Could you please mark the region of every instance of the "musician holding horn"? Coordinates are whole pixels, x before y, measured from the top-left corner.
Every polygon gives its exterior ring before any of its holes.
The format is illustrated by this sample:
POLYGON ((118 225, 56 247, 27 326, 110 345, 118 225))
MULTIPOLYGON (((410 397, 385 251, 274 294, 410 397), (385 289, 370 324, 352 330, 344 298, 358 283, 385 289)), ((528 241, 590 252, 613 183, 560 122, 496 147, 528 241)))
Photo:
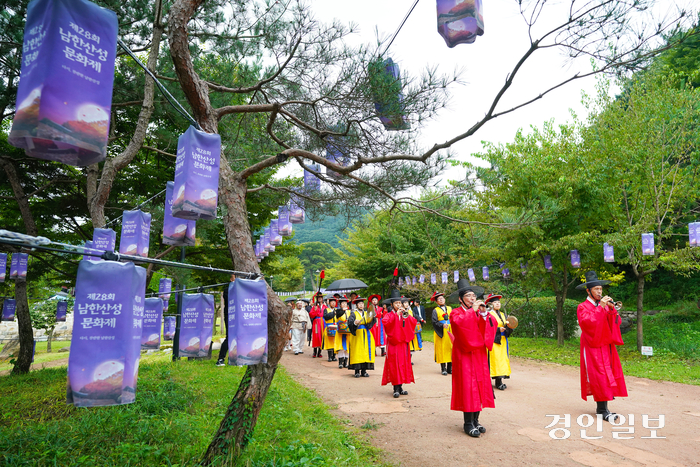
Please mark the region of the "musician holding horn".
POLYGON ((477 286, 472 286, 467 279, 460 279, 457 284, 457 291, 453 294, 461 306, 453 310, 450 316, 451 332, 454 336, 452 355, 453 366, 451 410, 463 412, 465 433, 475 438, 486 432, 486 428, 479 423, 479 415, 483 408, 495 408, 493 389, 491 385, 487 352, 492 348, 497 327, 495 319, 487 312, 485 303, 477 298, 483 294, 484 288, 477 286))
POLYGON ((616 346, 624 344, 620 330, 620 317, 611 297, 603 295, 603 285, 611 284, 609 280, 599 280, 595 271, 588 271, 585 275, 586 282, 577 286, 577 289, 586 289, 588 297, 585 301, 578 305, 577 311, 578 321, 581 329, 580 346, 580 366, 581 396, 583 400, 587 400, 587 396, 592 395, 597 405, 596 414, 601 415, 604 420, 612 423, 619 415, 608 410, 608 402, 616 397, 628 397, 624 376, 616 346))
POLYGON ((494 386, 500 390, 505 390, 507 386, 503 383, 502 379, 509 379, 511 374, 511 370, 509 358, 508 339, 513 331, 508 325, 507 320, 507 314, 501 310, 501 295, 489 294, 483 302, 487 305, 487 309, 496 321, 498 328, 494 340, 494 344, 492 349, 488 354, 491 378, 495 381, 494 386))

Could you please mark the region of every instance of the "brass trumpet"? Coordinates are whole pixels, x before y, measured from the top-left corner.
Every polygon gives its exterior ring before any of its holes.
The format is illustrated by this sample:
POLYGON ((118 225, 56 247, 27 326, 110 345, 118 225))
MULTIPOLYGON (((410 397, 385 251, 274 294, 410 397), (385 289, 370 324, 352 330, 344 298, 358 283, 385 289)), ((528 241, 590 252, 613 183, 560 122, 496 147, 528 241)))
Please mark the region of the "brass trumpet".
POLYGON ((615 301, 615 300, 611 298, 611 303, 616 311, 620 311, 622 309, 623 305, 624 304, 620 301, 615 301))

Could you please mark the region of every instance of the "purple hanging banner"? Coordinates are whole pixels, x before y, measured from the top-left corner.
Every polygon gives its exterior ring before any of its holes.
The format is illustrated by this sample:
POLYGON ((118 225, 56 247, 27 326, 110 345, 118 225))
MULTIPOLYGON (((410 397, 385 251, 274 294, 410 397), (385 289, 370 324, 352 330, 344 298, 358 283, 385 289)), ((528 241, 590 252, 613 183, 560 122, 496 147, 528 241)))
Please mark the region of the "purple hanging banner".
POLYGON ((158 290, 159 298, 169 300, 171 295, 172 287, 172 280, 169 278, 161 278, 159 281, 159 288, 158 290))
POLYGON ((607 262, 614 262, 614 251, 613 246, 609 245, 608 243, 604 243, 604 261, 607 262))
POLYGON ((267 301, 267 286, 265 281, 257 281, 242 279, 238 279, 229 285, 229 334, 232 338, 229 344, 229 365, 254 365, 260 363, 267 363, 268 334, 267 321, 268 306, 267 301))
POLYGON ((643 255, 655 255, 654 240, 654 233, 642 233, 642 251, 643 255))
POLYGON ((74 323, 68 367, 68 379, 67 402, 79 407, 86 407, 127 404, 135 401, 146 284, 146 270, 130 262, 100 261, 80 261, 76 281, 76 298, 74 308, 74 323))
POLYGON ((403 287, 403 279, 404 278, 400 277, 398 279, 398 286, 399 288, 403 287))
POLYGON ((200 349, 200 342, 203 325, 204 313, 204 304, 203 293, 191 294, 184 293, 183 298, 179 343, 181 357, 198 357, 200 349))
POLYGON ((581 267, 581 263, 580 254, 577 250, 572 250, 570 251, 571 263, 572 267, 576 268, 580 268, 581 267))
POLYGON ((419 277, 419 283, 422 284, 425 282, 425 275, 423 274, 422 273, 419 277))
POLYGON ((64 300, 58 300, 57 302, 56 317, 56 322, 65 322, 66 320, 68 306, 68 302, 64 300))
POLYGON ((470 282, 476 282, 475 274, 473 269, 471 268, 469 268, 467 272, 468 272, 468 277, 470 282))
POLYGON ((320 171, 320 165, 316 164, 305 164, 311 171, 304 169, 304 187, 306 191, 316 191, 320 190, 320 186, 321 180, 312 172, 319 173, 320 171))
POLYGON ((402 85, 399 67, 390 57, 385 60, 379 59, 370 63, 368 69, 370 90, 373 97, 375 109, 380 120, 386 130, 392 131, 409 129, 410 126, 405 117, 405 106, 403 102, 402 85))
POLYGON ((490 277, 489 272, 489 268, 486 266, 485 265, 482 269, 482 276, 484 281, 489 281, 490 277))
POLYGON ((108 140, 117 40, 117 17, 115 13, 86 0, 33 0, 27 7, 27 18, 25 26, 20 78, 16 100, 17 108, 8 140, 13 146, 24 149, 28 156, 55 161, 75 166, 85 166, 105 160, 108 140))
POLYGON ((437 9, 438 31, 450 48, 462 43, 469 44, 474 43, 476 36, 484 35, 484 25, 482 4, 482 0, 437 0, 437 9))
POLYGON ((431 284, 435 284, 437 283, 436 274, 437 273, 431 273, 431 284))
POLYGON ((5 299, 3 303, 2 321, 14 321, 16 309, 16 299, 5 299))
POLYGON ((503 268, 502 273, 503 278, 510 278, 510 272, 509 268, 503 268))
MULTIPOLYGON (((95 228, 93 234, 93 248, 97 250, 114 252, 116 243, 116 232, 111 229, 95 228)), ((87 259, 98 261, 102 261, 102 259, 98 257, 93 256, 87 259)))
POLYGON ((453 276, 454 283, 457 283, 459 280, 459 271, 455 270, 457 271, 454 271, 453 276))
POLYGON ((407 286, 410 285, 411 285, 411 280, 410 276, 405 276, 404 281, 404 282, 407 286))
POLYGON ((221 146, 221 137, 217 134, 206 133, 190 126, 186 132, 179 137, 176 163, 172 209, 172 215, 177 218, 193 220, 200 219, 211 220, 216 218, 221 146))
POLYGON ((10 274, 9 278, 12 279, 16 279, 18 274, 18 263, 19 255, 18 253, 14 253, 11 255, 10 274))
POLYGON ((273 247, 271 244, 271 240, 270 229, 271 228, 267 227, 264 229, 264 233, 262 239, 262 243, 263 247, 266 252, 273 251, 273 247))
POLYGON ((145 213, 139 210, 133 211, 124 211, 122 219, 122 226, 119 253, 133 256, 148 257, 151 217, 150 213, 145 213))
POLYGON ((168 311, 169 301, 168 299, 162 299, 162 312, 165 313, 168 311))
POLYGON ((164 210, 163 233, 162 243, 167 245, 180 246, 195 246, 196 221, 177 218, 172 216, 172 210, 174 182, 169 181, 166 185, 166 194, 164 210))
POLYGON ((164 316, 163 336, 164 340, 173 340, 176 328, 176 316, 164 316))
MULTIPOLYGON (((83 251, 83 260, 93 260, 98 261, 102 259, 98 256, 94 256, 88 255, 89 251, 83 251)), ((90 241, 85 241, 84 244, 84 248, 91 250, 94 250, 94 242, 90 241)))
POLYGON ((278 227, 278 219, 272 219, 270 223, 270 244, 276 246, 282 245, 282 240, 283 242, 282 236, 279 232, 278 227))
POLYGON ((412 278, 412 285, 416 285, 417 279, 414 275, 412 278))
POLYGON ((443 284, 449 283, 448 282, 448 277, 447 272, 442 272, 441 275, 441 280, 443 284))
MULTIPOLYGON (((348 159, 343 152, 345 148, 344 138, 341 136, 335 136, 331 135, 326 137, 326 158, 329 162, 337 164, 343 167, 347 165, 348 159)), ((341 174, 326 167, 326 176, 338 179, 343 176, 341 174)), ((338 133, 344 132, 344 129, 342 125, 335 125, 328 130, 338 133)))
POLYGON ((524 276, 526 275, 527 271, 528 264, 527 262, 525 263, 520 263, 521 270, 521 274, 524 276))
POLYGON ((143 319, 142 335, 140 345, 141 350, 160 349, 161 326, 163 307, 163 302, 161 298, 154 297, 145 299, 145 305, 143 319))
POLYGON ((551 258, 551 255, 545 255, 544 258, 544 266, 547 271, 551 271, 553 270, 553 266, 551 258))
POLYGON ((694 247, 698 246, 697 238, 698 236, 698 223, 694 222, 689 224, 689 246, 694 247))
POLYGON ((7 262, 7 254, 5 253, 0 253, 0 282, 4 282, 6 278, 7 262))
POLYGON ((291 236, 293 231, 293 226, 289 219, 289 210, 287 206, 278 206, 278 230, 282 236, 291 236))
POLYGON ((292 224, 303 224, 305 221, 305 212, 303 199, 295 200, 290 198, 289 207, 289 222, 292 224))
MULTIPOLYGON (((25 279, 26 281, 28 266, 28 253, 13 253, 13 260, 16 255, 17 259, 17 268, 14 279, 25 279)), ((11 277, 12 275, 12 268, 11 270, 11 277)))
POLYGON ((208 355, 211 345, 213 336, 213 327, 215 312, 214 296, 210 294, 202 294, 203 307, 202 309, 203 323, 200 336, 200 342, 199 357, 205 357, 208 355))

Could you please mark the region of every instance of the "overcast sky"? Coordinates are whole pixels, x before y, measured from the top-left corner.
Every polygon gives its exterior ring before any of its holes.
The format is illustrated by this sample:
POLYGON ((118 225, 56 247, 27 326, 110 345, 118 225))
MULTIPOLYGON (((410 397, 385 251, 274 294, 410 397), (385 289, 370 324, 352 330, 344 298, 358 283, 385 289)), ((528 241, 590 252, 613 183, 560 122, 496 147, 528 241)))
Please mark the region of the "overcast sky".
MULTIPOLYGON (((462 77, 466 84, 453 87, 449 109, 443 110, 435 121, 429 122, 419 131, 419 142, 423 148, 428 148, 464 132, 485 114, 508 74, 529 46, 526 25, 514 0, 488 0, 484 2, 484 35, 477 38, 475 43, 458 45, 450 50, 437 32, 436 0, 420 0, 418 4, 387 53, 405 71, 415 76, 428 66, 436 66, 447 75, 457 68, 463 70, 462 77)), ((593 95, 596 79, 591 77, 573 82, 555 91, 533 104, 489 122, 472 137, 454 145, 452 149, 460 160, 473 160, 469 155, 482 151, 482 141, 503 142, 512 141, 517 129, 542 125, 545 120, 553 119, 560 124, 569 121, 571 108, 581 117, 586 116, 581 101, 582 90, 593 95)), ((358 34, 350 37, 352 41, 374 42, 378 31, 380 38, 392 36, 414 0, 311 0, 310 4, 317 18, 323 22, 330 22, 334 19, 359 25, 358 34)), ((572 63, 560 50, 537 51, 519 72, 513 85, 497 108, 501 111, 530 98, 578 71, 587 72, 591 70, 591 63, 585 59, 572 63)), ((551 1, 538 21, 536 32, 560 24, 568 15, 568 1, 551 1)), ((442 181, 464 177, 463 169, 451 169, 444 177, 442 181)), ((667 11, 671 2, 659 1, 657 7, 667 11)), ((301 175, 301 169, 295 166, 294 175, 301 175)))

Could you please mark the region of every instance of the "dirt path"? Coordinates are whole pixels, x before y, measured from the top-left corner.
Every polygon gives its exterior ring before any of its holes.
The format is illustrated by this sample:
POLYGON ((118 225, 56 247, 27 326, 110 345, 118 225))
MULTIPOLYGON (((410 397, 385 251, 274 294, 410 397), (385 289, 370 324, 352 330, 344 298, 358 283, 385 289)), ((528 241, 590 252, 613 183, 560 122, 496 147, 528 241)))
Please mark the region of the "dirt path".
MULTIPOLYGON (((31 364, 30 371, 40 370, 45 368, 49 368, 61 366, 66 366, 67 368, 68 362, 68 357, 67 357, 46 362, 36 363, 31 364)), ((4 376, 9 375, 11 370, 0 371, 0 376, 4 376)))
MULTIPOLYGON (((488 431, 478 439, 469 438, 462 430, 462 413, 450 411, 451 377, 440 375, 438 365, 434 363, 432 343, 425 343, 424 351, 413 354, 416 384, 404 385, 410 394, 394 400, 390 386, 380 386, 384 357, 378 357, 370 378, 354 378, 351 371, 338 369, 337 363, 311 357, 309 349, 302 355, 285 354, 281 363, 300 383, 313 390, 328 404, 337 407, 337 415, 351 420, 354 426, 360 427, 369 419, 382 425, 371 432, 372 443, 388 452, 388 460, 396 465, 423 467, 516 465, 623 467, 657 466, 675 467, 700 465, 700 387, 631 377, 626 378, 629 396, 609 403, 612 410, 626 416, 634 414, 633 434, 621 433, 634 439, 613 439, 613 426, 604 421, 602 432, 597 432, 595 423, 585 431, 589 437, 603 436, 599 439, 584 440, 576 420, 581 414, 594 414, 594 401, 584 402, 580 397, 578 368, 514 358, 512 362, 513 374, 505 391, 496 391, 496 409, 485 409, 479 419, 488 431), (554 420, 546 414, 571 415, 570 438, 561 440, 550 439, 548 425, 554 420), (659 414, 665 415, 665 426, 656 433, 666 439, 641 439, 652 431, 643 427, 642 414, 656 420, 659 414)), ((625 424, 628 431, 631 425, 628 419, 625 424)))

